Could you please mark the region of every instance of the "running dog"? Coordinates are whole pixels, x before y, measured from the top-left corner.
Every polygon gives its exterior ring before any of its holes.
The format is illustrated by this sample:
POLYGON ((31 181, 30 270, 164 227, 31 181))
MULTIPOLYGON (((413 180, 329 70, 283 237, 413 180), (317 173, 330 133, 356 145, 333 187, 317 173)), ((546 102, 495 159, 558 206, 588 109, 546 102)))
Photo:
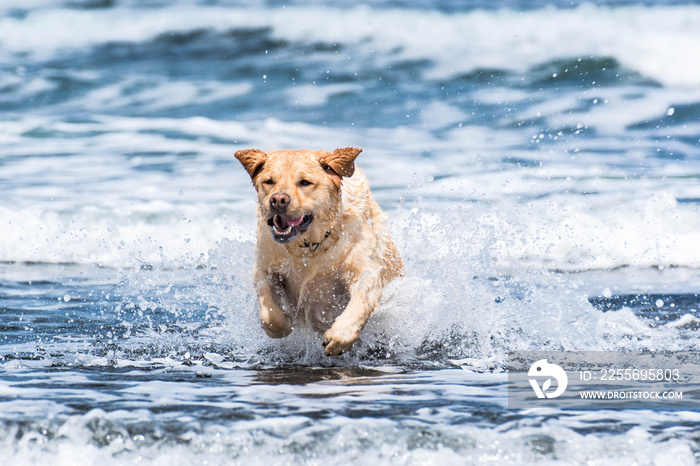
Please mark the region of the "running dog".
POLYGON ((306 325, 323 334, 323 345, 327 356, 340 355, 350 349, 379 302, 384 285, 404 272, 400 256, 389 235, 385 215, 371 195, 367 179, 354 163, 362 148, 343 148, 331 152, 303 150, 284 150, 265 152, 255 149, 237 151, 235 155, 249 174, 257 193, 257 240, 255 252, 254 280, 263 330, 272 338, 287 337, 296 325, 306 325))

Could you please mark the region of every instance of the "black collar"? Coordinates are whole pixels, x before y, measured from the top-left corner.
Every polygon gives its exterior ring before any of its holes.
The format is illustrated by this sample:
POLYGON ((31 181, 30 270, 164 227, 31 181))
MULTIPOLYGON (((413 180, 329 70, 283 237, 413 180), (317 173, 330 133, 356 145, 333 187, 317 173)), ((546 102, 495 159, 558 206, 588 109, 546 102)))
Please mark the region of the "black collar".
POLYGON ((300 247, 304 247, 309 248, 310 252, 314 252, 319 248, 323 241, 329 237, 331 233, 331 231, 327 231, 324 237, 320 242, 316 243, 309 243, 308 240, 304 239, 304 244, 299 246, 300 247))

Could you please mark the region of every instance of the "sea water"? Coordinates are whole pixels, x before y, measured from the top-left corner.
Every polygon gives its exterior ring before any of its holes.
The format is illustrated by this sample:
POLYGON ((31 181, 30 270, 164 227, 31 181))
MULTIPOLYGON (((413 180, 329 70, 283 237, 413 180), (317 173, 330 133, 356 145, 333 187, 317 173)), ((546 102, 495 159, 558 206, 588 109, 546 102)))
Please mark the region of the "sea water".
POLYGON ((507 355, 514 351, 698 351, 700 340, 700 7, 689 1, 505 1, 367 2, 176 0, 2 0, 0 12, 0 464, 471 464, 697 464, 699 409, 508 410, 507 355), (406 276, 391 283, 353 350, 339 358, 325 358, 319 335, 299 328, 285 340, 269 340, 259 326, 252 280, 255 210, 254 189, 232 153, 250 147, 332 149, 347 146, 363 147, 358 163, 369 177, 375 197, 389 216, 392 236, 406 263, 406 276))

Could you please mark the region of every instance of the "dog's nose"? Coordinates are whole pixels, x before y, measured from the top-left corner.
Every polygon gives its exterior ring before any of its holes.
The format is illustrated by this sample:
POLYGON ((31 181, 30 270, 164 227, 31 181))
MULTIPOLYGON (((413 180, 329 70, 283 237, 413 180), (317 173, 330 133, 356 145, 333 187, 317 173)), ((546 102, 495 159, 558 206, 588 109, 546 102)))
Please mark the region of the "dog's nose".
POLYGON ((271 195, 269 200, 271 208, 277 210, 283 211, 287 208, 290 202, 290 198, 289 195, 282 193, 276 193, 271 195))

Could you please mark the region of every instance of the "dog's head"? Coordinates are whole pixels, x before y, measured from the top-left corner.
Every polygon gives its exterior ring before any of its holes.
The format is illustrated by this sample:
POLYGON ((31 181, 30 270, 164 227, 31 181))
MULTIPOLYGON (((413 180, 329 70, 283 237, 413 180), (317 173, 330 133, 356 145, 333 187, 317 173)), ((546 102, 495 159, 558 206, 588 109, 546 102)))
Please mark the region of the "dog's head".
POLYGON ((326 233, 332 229, 340 206, 340 194, 342 178, 352 176, 355 170, 354 161, 362 150, 357 148, 342 148, 332 152, 300 150, 283 150, 266 153, 256 149, 236 151, 235 155, 250 175, 258 195, 259 212, 269 226, 274 240, 280 243, 288 243, 306 233, 310 242, 320 242, 326 233))

